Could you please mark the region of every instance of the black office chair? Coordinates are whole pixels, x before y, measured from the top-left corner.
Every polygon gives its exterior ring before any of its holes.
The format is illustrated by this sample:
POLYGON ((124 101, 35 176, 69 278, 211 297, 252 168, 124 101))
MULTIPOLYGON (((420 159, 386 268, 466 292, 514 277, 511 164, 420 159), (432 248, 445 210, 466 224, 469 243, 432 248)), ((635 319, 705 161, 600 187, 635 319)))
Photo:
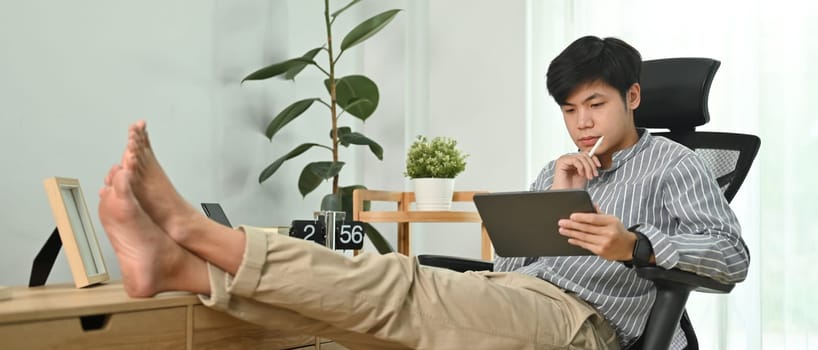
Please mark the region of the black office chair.
MULTIPOLYGON (((714 132, 698 132, 695 128, 709 122, 708 99, 710 85, 721 62, 712 59, 702 58, 675 58, 643 61, 641 80, 642 94, 641 104, 635 114, 636 125, 642 127, 668 129, 668 132, 653 132, 652 134, 669 138, 696 151, 710 167, 727 200, 731 202, 748 173, 760 146, 760 139, 752 135, 714 132)), ((652 350, 669 348, 677 324, 681 325, 687 339, 689 350, 698 349, 698 341, 684 307, 690 292, 694 290, 713 293, 728 293, 734 288, 734 284, 724 284, 705 277, 675 269, 669 271, 659 267, 636 268, 638 276, 653 281, 658 292, 645 329, 641 337, 630 349, 652 350)), ((417 257, 421 264, 446 268, 462 272, 469 271, 493 270, 492 262, 433 255, 421 255, 417 257)))

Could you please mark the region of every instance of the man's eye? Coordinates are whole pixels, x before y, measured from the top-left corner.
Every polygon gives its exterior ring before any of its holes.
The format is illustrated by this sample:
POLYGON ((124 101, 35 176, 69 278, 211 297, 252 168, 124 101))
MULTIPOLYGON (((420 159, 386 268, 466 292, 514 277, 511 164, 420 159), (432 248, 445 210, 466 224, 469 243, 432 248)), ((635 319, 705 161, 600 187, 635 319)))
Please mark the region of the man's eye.
POLYGON ((566 113, 573 113, 574 111, 574 109, 572 108, 568 109, 563 109, 563 112, 566 113))
POLYGON ((603 102, 597 102, 599 103, 595 103, 591 104, 591 108, 596 108, 600 107, 605 103, 603 102))

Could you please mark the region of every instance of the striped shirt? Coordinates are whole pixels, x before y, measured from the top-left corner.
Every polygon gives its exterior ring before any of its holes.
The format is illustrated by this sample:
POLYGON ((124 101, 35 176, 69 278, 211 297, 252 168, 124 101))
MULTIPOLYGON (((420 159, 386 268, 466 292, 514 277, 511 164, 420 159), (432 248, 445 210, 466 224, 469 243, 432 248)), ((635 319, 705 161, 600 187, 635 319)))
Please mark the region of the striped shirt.
MULTIPOLYGON (((683 146, 663 137, 653 136, 639 128, 640 138, 633 147, 613 153, 612 166, 599 172, 599 176, 588 182, 587 190, 602 212, 617 216, 626 228, 639 225, 638 230, 648 237, 653 247, 657 265, 667 269, 676 268, 712 278, 719 281, 733 283, 742 281, 747 275, 749 257, 740 234, 740 226, 710 171, 696 153, 683 146)), ((577 295, 595 307, 614 327, 624 348, 641 336, 655 298, 655 289, 652 282, 638 277, 633 269, 627 268, 620 262, 609 261, 596 256, 568 256, 570 257, 495 258, 495 271, 513 271, 541 278, 577 295)), ((542 171, 531 187, 532 191, 548 190, 553 182, 555 161, 551 161, 542 171)), ((678 325, 670 349, 680 349, 686 347, 686 340, 678 325)))

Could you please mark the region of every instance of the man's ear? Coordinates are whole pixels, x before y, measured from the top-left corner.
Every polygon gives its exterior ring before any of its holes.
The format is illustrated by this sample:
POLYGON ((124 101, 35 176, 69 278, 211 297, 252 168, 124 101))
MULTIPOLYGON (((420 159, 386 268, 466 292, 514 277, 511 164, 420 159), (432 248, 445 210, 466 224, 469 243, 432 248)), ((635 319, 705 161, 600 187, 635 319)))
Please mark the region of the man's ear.
POLYGON ((630 110, 634 110, 640 105, 641 101, 641 87, 639 83, 635 83, 627 90, 627 104, 630 110))

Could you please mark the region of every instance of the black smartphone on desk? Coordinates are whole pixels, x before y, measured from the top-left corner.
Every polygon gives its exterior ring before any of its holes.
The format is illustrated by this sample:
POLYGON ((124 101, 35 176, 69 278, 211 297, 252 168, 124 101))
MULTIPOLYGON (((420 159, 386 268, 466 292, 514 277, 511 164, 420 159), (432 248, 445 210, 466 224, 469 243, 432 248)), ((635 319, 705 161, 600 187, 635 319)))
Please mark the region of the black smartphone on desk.
POLYGON ((220 204, 216 203, 201 203, 204 213, 211 219, 221 224, 231 228, 233 227, 226 216, 220 204))

